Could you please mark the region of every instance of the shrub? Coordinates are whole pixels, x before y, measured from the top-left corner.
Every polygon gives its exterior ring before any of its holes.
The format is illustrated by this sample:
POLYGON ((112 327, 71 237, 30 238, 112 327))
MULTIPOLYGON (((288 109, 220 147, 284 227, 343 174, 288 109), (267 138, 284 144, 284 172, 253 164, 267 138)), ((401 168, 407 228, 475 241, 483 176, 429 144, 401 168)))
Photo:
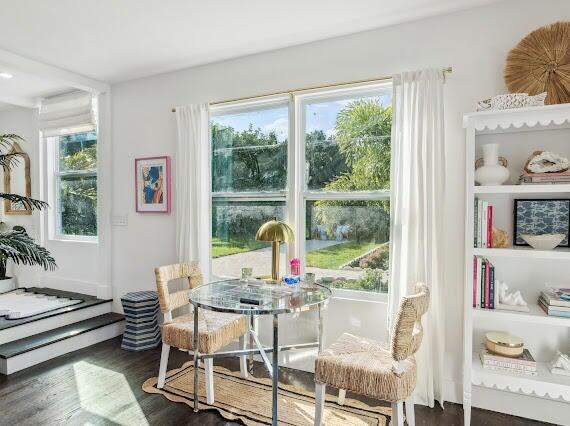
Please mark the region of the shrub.
POLYGON ((360 259, 359 266, 364 269, 374 269, 389 270, 389 243, 385 243, 360 259))

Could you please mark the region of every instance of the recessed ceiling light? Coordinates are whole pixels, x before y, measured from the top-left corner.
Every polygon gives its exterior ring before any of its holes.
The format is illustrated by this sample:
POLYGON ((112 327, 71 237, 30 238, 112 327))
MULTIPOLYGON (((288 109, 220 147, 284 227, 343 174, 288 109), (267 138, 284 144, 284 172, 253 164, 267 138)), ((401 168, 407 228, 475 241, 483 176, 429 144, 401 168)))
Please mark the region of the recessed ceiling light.
POLYGON ((0 72, 0 78, 9 79, 10 79, 14 76, 10 73, 6 72, 0 72))

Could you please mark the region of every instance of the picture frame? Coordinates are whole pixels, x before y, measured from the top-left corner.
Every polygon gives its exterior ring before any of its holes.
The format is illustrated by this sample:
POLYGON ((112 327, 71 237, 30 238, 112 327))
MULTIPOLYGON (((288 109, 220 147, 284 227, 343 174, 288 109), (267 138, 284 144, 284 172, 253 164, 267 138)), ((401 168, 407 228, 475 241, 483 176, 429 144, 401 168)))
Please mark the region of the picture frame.
POLYGON ((136 212, 141 213, 170 213, 171 209, 171 162, 169 156, 159 156, 155 157, 135 158, 135 196, 136 212))
POLYGON ((528 243, 521 238, 520 234, 535 234, 560 233, 566 235, 565 239, 560 243, 558 247, 570 247, 570 199, 514 199, 514 220, 513 245, 518 246, 528 246, 528 243))

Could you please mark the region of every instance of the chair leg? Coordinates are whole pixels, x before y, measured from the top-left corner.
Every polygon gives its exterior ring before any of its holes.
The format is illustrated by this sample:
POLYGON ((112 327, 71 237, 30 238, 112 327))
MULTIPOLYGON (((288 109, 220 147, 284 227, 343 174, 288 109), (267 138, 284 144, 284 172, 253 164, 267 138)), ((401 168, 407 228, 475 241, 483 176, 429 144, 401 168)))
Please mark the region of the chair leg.
MULTIPOLYGON (((240 358, 240 369, 241 377, 243 378, 247 378, 248 376, 247 360, 247 356, 245 355, 241 355, 240 358)), ((240 349, 245 350, 247 347, 247 342, 246 335, 242 335, 239 339, 239 341, 240 349)))
POLYGON ((345 403, 346 391, 345 389, 339 389, 338 400, 338 404, 342 406, 345 403))
POLYGON ((314 426, 321 426, 323 420, 324 408, 326 389, 326 385, 324 384, 315 383, 315 411, 314 426))
POLYGON ((213 405, 214 401, 214 393, 213 362, 213 358, 208 358, 204 360, 205 368, 205 379, 206 395, 207 405, 213 405))
POLYGON ((414 399, 413 395, 410 395, 405 401, 405 409, 407 422, 409 426, 415 426, 415 414, 414 399))
POLYGON ((170 347, 171 346, 164 343, 162 343, 161 359, 160 360, 159 373, 157 387, 161 389, 164 387, 166 371, 167 371, 168 362, 170 347))
POLYGON ((403 418, 403 404, 402 400, 397 402, 393 402, 392 405, 392 417, 391 421, 390 426, 402 426, 404 425, 403 418))

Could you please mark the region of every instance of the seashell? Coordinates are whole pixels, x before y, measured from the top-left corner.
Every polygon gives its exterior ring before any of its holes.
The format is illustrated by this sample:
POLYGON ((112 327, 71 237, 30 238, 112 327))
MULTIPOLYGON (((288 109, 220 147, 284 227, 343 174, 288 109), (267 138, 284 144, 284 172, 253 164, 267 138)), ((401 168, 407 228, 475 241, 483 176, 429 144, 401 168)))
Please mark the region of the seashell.
POLYGON ((544 106, 547 93, 544 92, 530 97, 527 93, 517 93, 498 95, 488 99, 481 101, 477 103, 477 111, 494 110, 499 110, 521 108, 535 106, 544 106))
POLYGON ((568 170, 570 167, 570 160, 550 151, 535 151, 529 158, 525 166, 525 170, 529 173, 539 173, 562 172, 568 170))

